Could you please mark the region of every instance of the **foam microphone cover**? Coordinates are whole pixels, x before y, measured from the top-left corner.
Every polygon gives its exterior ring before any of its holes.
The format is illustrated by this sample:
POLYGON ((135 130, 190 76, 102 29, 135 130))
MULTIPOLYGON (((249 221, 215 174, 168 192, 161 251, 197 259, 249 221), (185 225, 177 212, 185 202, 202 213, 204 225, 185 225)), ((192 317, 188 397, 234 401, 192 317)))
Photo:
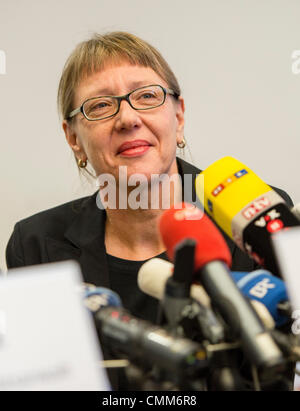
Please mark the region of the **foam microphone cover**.
POLYGON ((234 280, 240 289, 247 297, 260 302, 266 306, 278 326, 282 325, 287 322, 288 318, 284 315, 281 315, 278 310, 277 305, 282 302, 288 301, 289 298, 287 293, 287 289, 284 282, 280 279, 274 276, 266 270, 260 269, 261 270, 256 270, 250 273, 238 272, 232 272, 231 274, 234 280))
MULTIPOLYGON (((151 296, 157 299, 162 300, 164 296, 165 292, 165 287, 168 279, 173 275, 174 265, 169 262, 159 258, 152 258, 143 264, 139 270, 137 279, 139 288, 146 294, 151 296)), ((191 289, 191 297, 193 298, 201 304, 207 307, 211 306, 210 305, 210 299, 205 291, 202 286, 196 284, 192 284, 191 289)))
POLYGON ((120 298, 118 294, 111 290, 103 287, 94 287, 85 291, 84 296, 84 303, 87 308, 92 312, 96 312, 102 308, 111 307, 122 307, 122 303, 120 298))
POLYGON ((195 253, 195 263, 194 261, 195 270, 199 270, 208 263, 217 260, 224 262, 227 266, 231 267, 231 254, 227 245, 221 233, 215 225, 203 211, 193 205, 186 203, 181 203, 164 212, 160 220, 160 231, 165 245, 167 249, 167 253, 170 260, 174 261, 176 250, 176 246, 185 239, 194 239, 197 243, 195 253))
POLYGON ((166 282, 173 275, 173 271, 174 267, 172 263, 166 261, 159 258, 152 258, 143 264, 140 268, 137 279, 138 285, 141 290, 148 295, 149 295, 162 301, 164 295, 166 282))

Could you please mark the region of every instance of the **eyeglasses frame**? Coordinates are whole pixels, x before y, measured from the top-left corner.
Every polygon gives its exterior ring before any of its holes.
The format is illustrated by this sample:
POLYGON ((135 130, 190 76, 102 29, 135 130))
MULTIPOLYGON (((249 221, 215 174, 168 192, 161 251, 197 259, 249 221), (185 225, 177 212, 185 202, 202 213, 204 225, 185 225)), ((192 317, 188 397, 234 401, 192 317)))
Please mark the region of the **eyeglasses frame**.
POLYGON ((166 98, 167 94, 171 95, 178 99, 179 97, 178 93, 177 93, 171 89, 167 88, 157 84, 149 85, 137 88, 126 94, 121 96, 112 96, 110 95, 106 96, 102 96, 92 97, 87 99, 82 103, 80 107, 77 108, 70 112, 69 117, 68 115, 67 120, 69 120, 79 113, 81 112, 88 121, 97 121, 106 119, 117 115, 120 110, 120 105, 123 100, 126 100, 129 104, 134 110, 147 110, 159 107, 165 103, 166 98), (137 108, 133 107, 131 103, 129 98, 131 94, 141 89, 149 87, 153 87, 154 86, 158 86, 163 90, 164 94, 164 98, 161 104, 157 106, 146 108, 137 108), (118 102, 118 106, 117 110, 114 114, 104 117, 97 119, 91 119, 86 115, 84 110, 84 106, 86 102, 100 98, 101 97, 108 97, 116 99, 118 102))

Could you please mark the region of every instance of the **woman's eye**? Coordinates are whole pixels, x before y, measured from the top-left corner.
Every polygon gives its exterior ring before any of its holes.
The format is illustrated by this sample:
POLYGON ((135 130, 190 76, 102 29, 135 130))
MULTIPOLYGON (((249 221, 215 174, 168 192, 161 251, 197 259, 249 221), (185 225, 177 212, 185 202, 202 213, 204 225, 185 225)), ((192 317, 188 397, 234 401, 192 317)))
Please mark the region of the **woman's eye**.
POLYGON ((96 108, 104 108, 108 106, 109 105, 105 102, 100 102, 96 104, 95 107, 96 108))
POLYGON ((96 103, 91 107, 91 110, 102 110, 110 107, 112 105, 107 102, 104 101, 96 103))
POLYGON ((153 98, 156 96, 153 94, 148 92, 148 93, 141 94, 143 95, 141 97, 145 99, 153 98))

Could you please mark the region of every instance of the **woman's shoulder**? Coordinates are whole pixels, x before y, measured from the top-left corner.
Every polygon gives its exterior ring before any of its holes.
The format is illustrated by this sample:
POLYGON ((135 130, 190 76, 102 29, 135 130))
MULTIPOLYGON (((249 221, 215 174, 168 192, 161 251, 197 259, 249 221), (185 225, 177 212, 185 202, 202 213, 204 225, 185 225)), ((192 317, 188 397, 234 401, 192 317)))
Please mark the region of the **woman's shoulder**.
POLYGON ((96 198, 97 192, 90 196, 80 198, 37 213, 21 220, 16 223, 6 248, 6 258, 8 268, 27 265, 36 264, 48 261, 48 251, 47 246, 48 242, 64 245, 71 242, 66 241, 66 233, 73 227, 77 228, 76 236, 78 237, 83 227, 85 227, 96 221, 101 225, 102 215, 97 207, 96 198))
POLYGON ((88 208, 96 207, 96 192, 92 195, 80 198, 61 204, 39 212, 32 215, 28 217, 21 219, 17 224, 28 227, 34 225, 38 224, 40 229, 46 225, 51 225, 55 222, 58 224, 65 225, 69 223, 81 213, 88 208))

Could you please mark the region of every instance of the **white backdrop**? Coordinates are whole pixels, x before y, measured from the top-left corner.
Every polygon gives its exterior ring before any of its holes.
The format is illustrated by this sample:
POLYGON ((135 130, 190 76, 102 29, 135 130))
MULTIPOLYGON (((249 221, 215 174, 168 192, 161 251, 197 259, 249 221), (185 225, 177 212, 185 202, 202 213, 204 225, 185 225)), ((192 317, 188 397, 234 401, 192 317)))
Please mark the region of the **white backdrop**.
POLYGON ((186 104, 186 120, 185 135, 189 143, 194 164, 202 169, 221 157, 231 155, 245 163, 268 183, 285 189, 292 197, 295 203, 300 202, 300 186, 297 179, 298 159, 300 152, 300 64, 297 60, 300 48, 300 1, 296 0, 108 0, 56 0, 51 1, 29 0, 0 0, 0 129, 1 142, 0 177, 1 196, 0 267, 5 268, 4 251, 15 222, 32 214, 94 191, 94 187, 80 179, 71 153, 66 143, 58 118, 56 103, 57 86, 65 60, 77 43, 87 38, 94 32, 125 30, 137 34, 157 47, 171 65, 181 85, 186 104))

